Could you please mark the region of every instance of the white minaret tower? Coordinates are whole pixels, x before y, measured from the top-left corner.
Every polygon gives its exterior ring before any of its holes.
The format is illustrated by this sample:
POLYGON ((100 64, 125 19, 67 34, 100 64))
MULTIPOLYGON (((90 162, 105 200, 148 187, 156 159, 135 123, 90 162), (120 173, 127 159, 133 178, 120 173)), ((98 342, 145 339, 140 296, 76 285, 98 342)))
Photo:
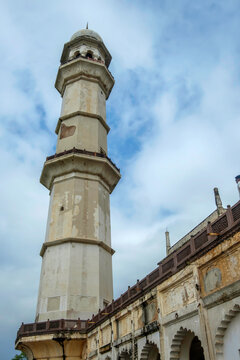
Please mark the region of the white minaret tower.
POLYGON ((46 238, 41 251, 42 261, 42 266, 36 317, 36 321, 42 321, 60 319, 88 318, 113 299, 112 270, 112 256, 114 252, 111 246, 109 195, 114 189, 120 178, 120 172, 107 156, 107 135, 110 129, 106 121, 106 101, 114 84, 114 80, 108 69, 111 60, 111 56, 99 35, 93 31, 86 29, 74 34, 69 42, 64 45, 61 61, 55 85, 63 98, 61 113, 56 129, 58 136, 56 154, 47 158, 43 168, 40 181, 50 192, 50 202, 46 238))

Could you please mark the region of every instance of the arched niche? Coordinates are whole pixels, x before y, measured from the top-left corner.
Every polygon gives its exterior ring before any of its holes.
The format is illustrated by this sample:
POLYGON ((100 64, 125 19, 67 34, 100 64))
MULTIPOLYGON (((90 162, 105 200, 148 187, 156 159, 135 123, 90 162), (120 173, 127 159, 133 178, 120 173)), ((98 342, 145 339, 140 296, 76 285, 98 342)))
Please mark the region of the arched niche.
POLYGON ((221 321, 217 329, 215 340, 215 346, 216 360, 223 360, 225 359, 238 360, 240 355, 239 349, 240 349, 240 304, 235 304, 231 310, 225 314, 224 318, 221 321))
POLYGON ((185 328, 181 327, 177 332, 173 338, 170 353, 170 360, 205 360, 204 353, 201 343, 201 342, 194 332, 185 328))

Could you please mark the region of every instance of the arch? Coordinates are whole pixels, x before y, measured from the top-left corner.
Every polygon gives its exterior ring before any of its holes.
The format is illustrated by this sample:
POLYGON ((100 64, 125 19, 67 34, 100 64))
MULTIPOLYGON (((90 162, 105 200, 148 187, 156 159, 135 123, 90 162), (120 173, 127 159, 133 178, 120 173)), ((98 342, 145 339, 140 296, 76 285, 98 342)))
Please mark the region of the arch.
POLYGON ((76 58, 80 57, 80 52, 79 51, 75 51, 73 57, 76 58))
POLYGON ((28 360, 34 360, 34 356, 32 351, 29 347, 24 344, 20 344, 18 347, 18 350, 22 351, 22 353, 24 353, 28 360))
POLYGON ((93 57, 93 52, 91 50, 87 50, 86 57, 87 58, 88 58, 92 59, 93 57))
POLYGON ((223 319, 217 329, 215 339, 215 346, 216 360, 222 360, 223 358, 224 334, 225 335, 227 329, 230 323, 233 319, 240 311, 240 306, 239 304, 235 304, 233 308, 227 313, 225 315, 223 319))
POLYGON ((181 360, 179 359, 184 358, 186 357, 185 353, 183 356, 183 351, 187 353, 188 354, 190 355, 190 351, 194 345, 193 341, 197 342, 197 344, 201 343, 199 339, 195 334, 195 333, 190 330, 186 328, 181 327, 177 332, 174 337, 172 341, 172 344, 170 350, 170 360, 181 360), (185 351, 184 351, 183 346, 184 344, 186 349, 185 351))
POLYGON ((142 350, 140 360, 160 360, 160 355, 158 347, 155 343, 151 342, 147 342, 144 346, 142 350))

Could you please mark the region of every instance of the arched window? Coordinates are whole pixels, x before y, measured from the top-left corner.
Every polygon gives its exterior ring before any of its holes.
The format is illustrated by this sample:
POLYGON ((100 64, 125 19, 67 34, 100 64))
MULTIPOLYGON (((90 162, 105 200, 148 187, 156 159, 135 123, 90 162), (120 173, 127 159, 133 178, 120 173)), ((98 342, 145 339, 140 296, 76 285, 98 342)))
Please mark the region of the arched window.
POLYGON ((88 58, 92 59, 93 57, 93 53, 90 51, 88 51, 86 55, 86 58, 88 58))
POLYGON ((239 359, 240 351, 239 352, 240 344, 240 313, 237 314, 232 311, 230 316, 227 320, 227 322, 231 319, 231 321, 228 325, 228 326, 224 335, 223 349, 224 359, 229 359, 234 360, 239 359), (234 318, 230 319, 232 318, 230 317, 234 315, 234 318))
POLYGON ((177 332, 172 341, 170 356, 171 360, 173 358, 177 360, 205 360, 203 349, 201 345, 201 341, 199 340, 198 336, 195 335, 195 333, 182 327, 180 327, 180 328, 177 332))
POLYGON ((74 58, 76 58, 80 57, 80 52, 78 51, 77 50, 74 54, 74 58))

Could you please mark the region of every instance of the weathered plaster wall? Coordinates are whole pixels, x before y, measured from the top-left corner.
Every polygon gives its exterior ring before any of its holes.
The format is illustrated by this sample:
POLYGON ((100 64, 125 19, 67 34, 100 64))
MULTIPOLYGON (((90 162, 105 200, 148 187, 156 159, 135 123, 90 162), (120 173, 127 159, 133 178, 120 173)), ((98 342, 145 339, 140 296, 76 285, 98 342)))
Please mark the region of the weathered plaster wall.
POLYGON ((61 117, 67 115, 71 114, 78 111, 83 111, 83 112, 92 114, 99 115, 104 119, 106 119, 106 108, 105 101, 106 103, 106 98, 104 93, 97 82, 89 81, 89 79, 81 79, 67 84, 64 92, 62 104, 61 117))
POLYGON ((110 232, 110 220, 109 193, 102 183, 100 179, 96 176, 86 174, 72 173, 55 180, 51 193, 51 197, 48 222, 45 242, 51 242, 59 239, 76 237, 77 238, 93 239, 102 241, 111 247, 110 232))
MULTIPOLYGON (((20 344, 19 348, 23 350, 26 355, 28 356, 28 360, 47 360, 49 359, 54 360, 58 360, 63 358, 63 349, 58 340, 62 338, 56 336, 54 341, 52 338, 52 335, 46 335, 42 337, 37 336, 25 338, 24 345, 20 344)), ((80 337, 73 336, 69 336, 69 338, 63 341, 65 359, 67 360, 82 359, 86 358, 86 340, 80 337)))
POLYGON ((201 259, 198 260, 199 268, 200 280, 201 294, 203 297, 212 293, 217 290, 219 290, 236 281, 239 280, 240 256, 240 247, 239 249, 240 234, 238 233, 226 242, 221 243, 219 246, 213 249, 201 259))
POLYGON ((61 121, 61 126, 58 133, 58 141, 56 151, 58 153, 74 148, 79 149, 86 150, 94 152, 100 152, 104 151, 107 155, 107 132, 106 128, 102 126, 101 122, 97 118, 93 117, 80 115, 78 114, 66 119, 61 121))
POLYGON ((193 274, 190 267, 182 272, 181 277, 179 273, 178 273, 170 279, 163 283, 158 289, 161 300, 162 315, 167 315, 182 308, 195 301, 196 301, 196 292, 193 274))
POLYGON ((64 318, 69 319, 75 319, 79 317, 86 318, 90 317, 93 311, 96 312, 101 306, 99 296, 99 281, 98 277, 99 265, 99 247, 94 245, 69 242, 47 248, 43 257, 41 279, 39 293, 39 302, 37 310, 39 321, 64 318))

